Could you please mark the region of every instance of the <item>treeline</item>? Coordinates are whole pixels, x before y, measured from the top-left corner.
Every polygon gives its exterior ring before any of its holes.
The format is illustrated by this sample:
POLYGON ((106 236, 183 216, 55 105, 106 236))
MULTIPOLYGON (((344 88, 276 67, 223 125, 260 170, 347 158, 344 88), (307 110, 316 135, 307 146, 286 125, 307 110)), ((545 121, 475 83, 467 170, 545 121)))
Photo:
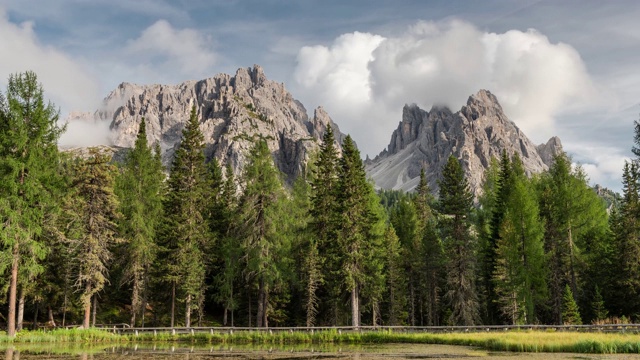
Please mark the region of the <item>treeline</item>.
POLYGON ((437 199, 432 196, 423 171, 417 189, 412 195, 394 191, 375 192, 365 173, 360 154, 349 136, 343 141, 340 153, 329 125, 319 149, 292 187, 285 186, 264 140, 257 138, 237 179, 228 164, 224 168, 214 159, 205 163, 204 144, 195 107, 186 126, 167 179, 163 171, 159 148, 148 145, 144 120, 140 124, 135 145, 122 164, 113 164, 108 155, 92 148, 87 156, 75 157, 58 151, 57 141, 62 132, 54 106, 46 103, 34 73, 11 75, 5 97, 0 95, 0 273, 8 311, 1 313, 12 336, 29 319, 57 325, 129 322, 132 326, 174 326, 217 325, 238 326, 401 325, 579 323, 625 316, 635 321, 640 313, 640 171, 635 160, 625 166, 623 201, 609 216, 603 202, 589 186, 584 171, 559 155, 549 171, 528 178, 519 158, 504 154, 487 169, 482 196, 474 202, 459 161, 451 156, 444 168, 437 199))

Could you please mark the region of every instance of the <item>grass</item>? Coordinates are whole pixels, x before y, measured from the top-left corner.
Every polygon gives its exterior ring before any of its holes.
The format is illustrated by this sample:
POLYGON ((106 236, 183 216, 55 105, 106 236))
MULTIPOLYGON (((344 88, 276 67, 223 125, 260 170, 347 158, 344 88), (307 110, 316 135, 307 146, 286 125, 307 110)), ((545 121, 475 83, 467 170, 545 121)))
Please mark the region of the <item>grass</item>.
POLYGON ((232 334, 226 333, 197 333, 193 335, 172 335, 168 333, 129 335, 118 335, 98 329, 82 330, 78 329, 66 330, 61 329, 52 331, 21 331, 13 340, 5 335, 0 335, 0 343, 10 344, 15 343, 105 343, 113 344, 152 343, 167 343, 178 342, 196 344, 246 344, 257 345, 326 344, 376 344, 399 343, 458 345, 473 346, 492 351, 533 352, 562 352, 607 354, 626 353, 640 353, 640 334, 526 331, 459 333, 405 333, 388 331, 339 332, 334 330, 312 332, 278 332, 238 331, 232 334))

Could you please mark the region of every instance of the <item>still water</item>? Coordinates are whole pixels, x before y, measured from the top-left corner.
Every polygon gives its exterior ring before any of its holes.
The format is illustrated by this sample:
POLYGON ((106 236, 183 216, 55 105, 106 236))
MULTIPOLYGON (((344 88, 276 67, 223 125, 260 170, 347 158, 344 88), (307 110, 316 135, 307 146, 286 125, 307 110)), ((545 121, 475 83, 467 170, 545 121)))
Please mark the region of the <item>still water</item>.
POLYGON ((276 347, 264 346, 234 346, 224 345, 191 347, 183 344, 142 345, 90 346, 38 345, 18 344, 0 349, 2 353, 0 360, 39 360, 50 359, 65 360, 69 359, 86 360, 135 360, 142 359, 165 360, 204 360, 227 359, 351 359, 368 360, 391 359, 501 359, 505 360, 526 359, 532 360, 545 359, 640 359, 640 357, 633 355, 557 354, 542 353, 542 354, 495 352, 490 352, 471 347, 459 346, 413 344, 396 344, 347 346, 323 346, 297 345, 276 347))

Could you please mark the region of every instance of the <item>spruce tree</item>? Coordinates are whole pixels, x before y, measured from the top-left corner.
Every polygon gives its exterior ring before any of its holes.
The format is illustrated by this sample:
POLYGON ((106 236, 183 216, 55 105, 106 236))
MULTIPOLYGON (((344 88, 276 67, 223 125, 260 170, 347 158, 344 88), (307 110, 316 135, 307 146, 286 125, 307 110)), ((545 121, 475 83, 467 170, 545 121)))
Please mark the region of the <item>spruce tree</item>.
POLYGON ((351 325, 357 328, 360 324, 361 308, 360 309, 362 288, 365 283, 367 257, 369 256, 367 244, 372 239, 367 239, 371 227, 376 223, 375 214, 370 207, 371 185, 367 182, 363 164, 358 151, 350 136, 347 136, 342 144, 343 154, 340 163, 341 170, 338 188, 338 201, 340 205, 339 229, 340 253, 339 252, 344 288, 350 293, 351 315, 351 325))
POLYGON ((205 213, 207 200, 206 177, 206 169, 204 159, 204 139, 199 127, 199 123, 195 106, 191 110, 190 118, 182 132, 182 139, 174 159, 167 184, 168 190, 164 205, 165 223, 163 227, 164 248, 167 253, 168 263, 166 279, 171 285, 172 293, 171 326, 175 324, 175 311, 176 291, 180 291, 180 295, 184 299, 185 311, 185 327, 191 326, 191 314, 194 309, 201 311, 202 301, 205 289, 206 261, 204 250, 211 239, 205 213))
POLYGON ((401 295, 407 299, 408 323, 413 326, 421 324, 418 318, 422 297, 420 291, 424 278, 422 271, 424 267, 424 261, 423 257, 424 253, 422 246, 422 230, 425 226, 421 226, 417 216, 416 205, 416 198, 412 199, 406 194, 402 194, 398 199, 394 206, 390 209, 389 219, 394 229, 394 234, 398 237, 401 248, 401 253, 402 267, 406 277, 407 285, 406 294, 401 295))
POLYGON ((401 245, 399 240, 392 225, 389 225, 385 233, 386 256, 385 260, 386 292, 385 296, 388 309, 388 325, 393 326, 405 324, 407 315, 406 306, 406 295, 407 281, 404 269, 403 253, 401 251, 401 245))
POLYGON ((119 199, 121 212, 123 216, 120 222, 120 233, 125 241, 124 252, 126 259, 124 274, 125 281, 131 284, 131 326, 136 326, 136 315, 141 313, 143 325, 146 305, 146 296, 151 270, 155 263, 158 250, 157 241, 157 231, 162 214, 163 182, 164 178, 163 169, 159 154, 154 154, 152 148, 148 144, 144 117, 140 123, 138 132, 134 147, 126 156, 120 175, 116 179, 116 193, 119 199))
POLYGON ((551 308, 553 318, 549 320, 560 324, 563 292, 565 284, 569 284, 573 294, 578 298, 580 294, 578 285, 581 280, 583 259, 581 255, 591 237, 600 236, 607 231, 607 216, 604 204, 593 190, 589 187, 586 176, 581 167, 572 168, 571 161, 564 153, 554 158, 554 163, 547 173, 542 174, 538 187, 540 206, 540 213, 546 225, 545 230, 545 250, 548 255, 549 273, 548 281, 551 308))
POLYGON ((578 306, 574 298, 573 294, 569 285, 567 284, 565 287, 563 295, 562 312, 562 325, 582 325, 582 322, 578 306))
POLYGON ((519 159, 516 155, 510 165, 511 179, 511 188, 504 204, 504 209, 496 251, 496 262, 493 279, 497 303, 511 324, 519 324, 532 323, 536 321, 536 308, 546 297, 546 276, 545 257, 543 245, 544 228, 539 216, 537 200, 528 179, 526 177, 519 159))
POLYGON ((338 176, 339 162, 332 126, 327 126, 320 149, 312 170, 314 176, 310 179, 311 187, 311 200, 309 228, 314 237, 319 257, 315 261, 320 268, 321 286, 312 288, 314 295, 308 294, 307 297, 318 297, 317 309, 319 313, 324 308, 332 325, 338 325, 339 302, 341 282, 339 256, 340 251, 337 239, 337 228, 339 213, 339 204, 337 199, 338 191, 338 176))
POLYGON ((237 186, 231 164, 228 162, 225 168, 225 177, 217 207, 219 212, 212 214, 213 231, 217 232, 219 241, 217 247, 221 261, 221 269, 215 276, 214 282, 217 290, 217 300, 224 306, 223 323, 224 327, 229 324, 234 327, 234 313, 238 305, 237 297, 238 295, 240 264, 242 254, 241 249, 240 240, 236 231, 241 226, 237 222, 237 208, 238 204, 237 193, 237 186), (231 318, 229 322, 229 313, 231 318))
MULTIPOLYGON (((24 263, 26 258, 41 261, 47 253, 47 248, 42 241, 43 225, 48 214, 53 214, 56 208, 54 193, 59 179, 59 159, 57 142, 64 129, 57 125, 58 114, 53 105, 45 102, 42 88, 38 82, 36 74, 31 72, 9 76, 6 99, 0 99, 0 219, 4 229, 0 233, 3 257, 9 260, 0 266, 10 267, 9 284, 7 334, 11 337, 15 336, 16 299, 20 264, 24 263)), ((41 270, 42 266, 31 266, 33 277, 41 270)))
POLYGON ((110 163, 110 156, 95 148, 91 148, 87 159, 77 159, 72 170, 73 182, 73 196, 69 204, 71 213, 78 219, 70 224, 71 230, 68 234, 68 240, 77 263, 76 280, 75 285, 81 294, 80 298, 84 311, 83 328, 89 328, 92 301, 108 282, 108 267, 112 257, 112 250, 115 244, 120 241, 118 231, 117 222, 121 216, 118 210, 118 202, 114 190, 114 177, 116 170, 115 166, 110 163))
POLYGON ((602 296, 598 286, 596 285, 595 289, 595 293, 591 304, 595 323, 604 320, 608 317, 608 311, 605 306, 604 300, 602 296))
POLYGON ((243 274, 250 288, 257 288, 258 292, 256 322, 257 327, 268 327, 271 300, 270 295, 279 284, 281 270, 278 260, 285 260, 280 257, 284 239, 278 235, 279 229, 276 225, 280 217, 285 215, 280 211, 283 199, 283 189, 280 174, 275 166, 266 141, 258 140, 250 152, 247 164, 244 169, 242 181, 246 186, 240 200, 239 211, 239 220, 241 225, 240 234, 243 241, 242 246, 244 262, 243 274))
MULTIPOLYGON (((420 266, 416 267, 420 274, 418 277, 421 286, 417 287, 424 294, 418 297, 426 302, 426 325, 436 326, 440 323, 439 316, 440 292, 443 262, 443 254, 442 243, 437 232, 437 220, 435 212, 430 206, 434 201, 429 187, 427 183, 424 169, 421 169, 420 179, 416 191, 416 195, 414 199, 418 224, 417 234, 419 245, 411 249, 411 253, 406 255, 409 257, 419 257, 419 262, 420 266)), ((421 320, 420 324, 424 324, 421 320)))
POLYGON ((442 222, 443 240, 447 260, 446 295, 451 311, 451 323, 468 326, 477 323, 479 315, 477 295, 475 285, 475 262, 476 244, 469 230, 469 217, 473 202, 473 197, 469 190, 468 184, 459 161, 454 156, 450 156, 442 171, 442 178, 439 182, 439 209, 444 218, 442 222))

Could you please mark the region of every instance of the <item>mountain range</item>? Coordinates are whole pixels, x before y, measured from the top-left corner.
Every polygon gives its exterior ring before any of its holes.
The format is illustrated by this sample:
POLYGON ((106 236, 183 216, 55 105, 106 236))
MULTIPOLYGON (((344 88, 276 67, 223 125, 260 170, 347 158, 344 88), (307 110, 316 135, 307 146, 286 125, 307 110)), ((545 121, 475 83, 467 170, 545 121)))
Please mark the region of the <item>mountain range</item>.
MULTIPOLYGON (((333 127, 338 149, 345 136, 323 108, 317 107, 310 117, 305 107, 288 92, 283 84, 268 80, 260 66, 255 65, 250 68, 239 68, 234 75, 222 74, 198 81, 187 81, 177 85, 142 85, 122 83, 104 99, 103 106, 92 114, 74 115, 74 122, 81 118, 110 122, 112 146, 117 149, 133 147, 140 121, 146 118, 149 143, 159 143, 165 165, 170 164, 181 137, 181 132, 189 117, 191 108, 195 106, 205 140, 205 155, 207 159, 216 158, 223 164, 230 163, 236 174, 241 172, 249 149, 256 138, 265 139, 273 155, 275 163, 289 183, 303 170, 313 151, 317 149, 327 127, 333 127)), ((389 146, 373 159, 367 159, 364 167, 377 188, 411 190, 417 185, 421 167, 425 169, 431 190, 437 191, 442 167, 451 153, 460 159, 472 190, 478 196, 484 171, 488 166, 492 157, 499 157, 504 149, 509 155, 518 154, 521 158, 526 172, 530 174, 547 170, 554 156, 562 151, 561 141, 555 136, 544 144, 536 145, 505 115, 496 97, 487 90, 481 90, 469 98, 466 105, 455 113, 445 107, 435 106, 428 112, 415 105, 405 105, 401 121, 391 136, 389 146)))

